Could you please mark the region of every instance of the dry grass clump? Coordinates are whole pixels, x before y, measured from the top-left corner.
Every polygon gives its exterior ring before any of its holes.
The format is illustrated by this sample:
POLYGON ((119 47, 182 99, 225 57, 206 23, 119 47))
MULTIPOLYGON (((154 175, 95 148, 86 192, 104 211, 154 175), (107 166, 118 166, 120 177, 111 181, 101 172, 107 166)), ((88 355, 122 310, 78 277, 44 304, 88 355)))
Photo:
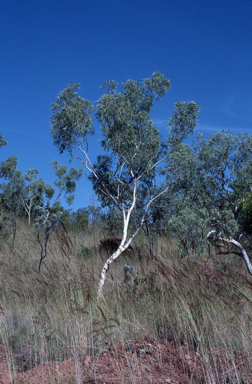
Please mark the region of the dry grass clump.
MULTIPOLYGON (((59 231, 53 235, 49 244, 48 255, 39 274, 38 266, 40 250, 31 229, 20 222, 14 252, 6 246, 0 252, 0 291, 1 317, 0 321, 1 341, 4 345, 12 382, 19 383, 15 372, 29 370, 46 362, 73 360, 72 382, 80 383, 80 374, 85 356, 99 356, 116 342, 139 339, 150 335, 166 342, 175 348, 183 348, 189 355, 193 353, 200 357, 205 383, 248 383, 247 378, 252 369, 251 358, 252 310, 252 282, 242 265, 238 266, 228 261, 221 261, 213 255, 200 258, 192 255, 180 261, 175 245, 166 238, 161 238, 154 254, 150 255, 148 245, 141 233, 134 243, 135 254, 126 254, 113 263, 108 273, 104 291, 105 300, 98 305, 95 300, 100 271, 107 256, 106 251, 94 246, 93 234, 59 231), (134 266, 130 272, 131 277, 126 279, 122 268, 124 264, 134 266)), ((97 233, 96 238, 105 236, 97 233)))

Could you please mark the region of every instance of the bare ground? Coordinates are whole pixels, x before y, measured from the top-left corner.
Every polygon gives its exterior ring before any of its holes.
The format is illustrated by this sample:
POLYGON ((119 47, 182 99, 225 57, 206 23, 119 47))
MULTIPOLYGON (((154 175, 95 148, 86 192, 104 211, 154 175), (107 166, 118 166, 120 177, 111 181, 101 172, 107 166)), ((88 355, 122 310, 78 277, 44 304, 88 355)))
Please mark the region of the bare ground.
MULTIPOLYGON (((114 344, 94 358, 88 355, 78 363, 72 358, 62 362, 50 361, 28 369, 22 372, 18 372, 18 368, 9 370, 4 345, 0 343, 0 384, 18 383, 23 384, 61 383, 68 384, 80 383, 95 384, 128 384, 132 383, 139 384, 164 384, 168 383, 175 384, 205 384, 209 382, 214 383, 233 383, 252 384, 252 374, 248 368, 250 364, 242 353, 237 353, 232 362, 227 351, 220 349, 211 351, 209 365, 214 365, 218 379, 212 376, 207 381, 207 364, 203 362, 203 358, 197 351, 189 350, 187 345, 177 345, 173 342, 169 342, 149 336, 141 340, 128 340, 127 342, 114 344), (237 376, 242 377, 238 381, 237 376)), ((23 366, 28 366, 25 360, 23 366)))

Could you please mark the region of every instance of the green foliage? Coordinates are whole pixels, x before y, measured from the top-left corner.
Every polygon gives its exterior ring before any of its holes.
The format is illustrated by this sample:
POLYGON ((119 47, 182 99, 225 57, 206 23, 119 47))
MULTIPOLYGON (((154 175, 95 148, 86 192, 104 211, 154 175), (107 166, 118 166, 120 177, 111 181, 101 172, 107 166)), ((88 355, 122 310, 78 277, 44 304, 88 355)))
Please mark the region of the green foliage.
POLYGON ((101 125, 102 133, 104 137, 102 144, 103 148, 107 151, 112 150, 115 156, 118 157, 119 162, 122 158, 127 165, 128 169, 132 169, 132 173, 150 172, 153 164, 157 159, 160 148, 160 136, 158 130, 154 127, 149 115, 154 100, 159 100, 170 87, 170 81, 159 73, 155 73, 148 79, 144 79, 142 85, 139 81, 129 80, 122 84, 122 93, 115 88, 110 92, 105 93, 98 101, 96 115, 101 125))
POLYGON ((0 212, 0 247, 5 242, 6 242, 11 235, 8 224, 10 219, 7 213, 3 212, 5 211, 1 209, 0 212))
POLYGON ((0 165, 0 178, 3 179, 7 179, 13 176, 17 166, 17 157, 15 156, 11 156, 6 159, 6 160, 1 162, 0 165))
POLYGON ((102 214, 102 220, 105 232, 110 236, 116 236, 123 231, 123 224, 122 215, 121 211, 117 208, 113 206, 112 206, 102 214))
POLYGON ((54 112, 52 118, 51 133, 53 137, 53 141, 61 153, 67 151, 71 157, 77 157, 91 172, 90 178, 96 192, 104 207, 115 203, 121 210, 126 201, 131 201, 133 181, 142 178, 147 185, 151 186, 154 177, 157 172, 157 167, 153 166, 162 158, 164 148, 161 144, 159 131, 154 127, 149 115, 154 101, 160 99, 170 87, 170 81, 156 71, 151 77, 142 81, 129 80, 122 84, 120 91, 115 81, 106 80, 103 88, 106 90, 98 101, 95 110, 91 103, 77 95, 78 84, 71 83, 60 93, 56 103, 51 104, 54 112), (103 137, 101 142, 106 154, 98 156, 96 164, 92 166, 88 157, 87 136, 93 132, 93 121, 91 117, 92 111, 100 124, 103 137), (80 157, 76 150, 83 154, 84 158, 80 157))
POLYGON ((184 144, 177 145, 169 155, 167 165, 167 178, 176 177, 174 188, 176 207, 174 217, 168 222, 167 231, 178 237, 180 242, 184 247, 185 253, 190 248, 201 250, 206 246, 206 234, 214 229, 228 238, 240 239, 243 233, 243 242, 250 241, 251 228, 250 223, 251 196, 250 194, 252 182, 252 141, 251 136, 242 134, 234 136, 229 131, 221 131, 211 135, 205 139, 199 135, 195 143, 191 146, 184 144))
POLYGON ((45 238, 49 237, 54 229, 58 227, 59 227, 60 223, 61 213, 62 212, 52 213, 49 211, 50 210, 43 207, 38 207, 40 206, 36 207, 37 215, 34 226, 39 234, 42 228, 45 236, 45 238))
MULTIPOLYGON (((174 200, 174 196, 172 193, 172 189, 170 189, 165 193, 161 194, 156 200, 154 200, 150 208, 148 219, 144 221, 143 230, 148 241, 149 247, 149 251, 150 255, 154 255, 153 254, 157 248, 158 242, 159 237, 163 234, 165 234, 165 229, 167 223, 173 215, 175 207, 174 200)), ((160 193, 165 187, 161 184, 157 189, 156 194, 160 193)))
POLYGON ((89 259, 93 257, 93 250, 87 247, 83 246, 80 251, 77 255, 79 258, 89 259))
POLYGON ((50 184, 46 184, 42 178, 38 178, 39 172, 37 169, 33 168, 28 170, 26 174, 22 174, 17 168, 16 170, 17 158, 13 156, 13 161, 7 160, 2 166, 3 173, 8 179, 8 183, 1 184, 2 194, 2 202, 5 207, 10 210, 15 217, 18 215, 20 216, 26 214, 28 218, 28 222, 30 226, 31 219, 36 215, 36 206, 46 206, 55 193, 55 189, 50 184))
POLYGON ((239 203, 239 207, 241 210, 241 221, 243 229, 249 234, 252 235, 252 192, 248 192, 240 199, 239 203))
POLYGON ((61 225, 61 221, 62 209, 60 205, 60 200, 65 199, 69 205, 72 204, 74 197, 73 193, 76 188, 76 183, 80 178, 83 172, 82 168, 79 171, 72 167, 69 173, 67 173, 67 167, 59 164, 59 163, 56 159, 50 163, 54 171, 57 178, 54 184, 60 190, 52 202, 55 190, 50 186, 45 189, 46 204, 42 205, 37 205, 35 208, 37 214, 35 220, 36 237, 41 249, 41 252, 39 266, 39 272, 41 267, 43 259, 47 258, 47 247, 49 239, 54 230, 61 225))
POLYGON ((87 212, 91 223, 97 223, 101 220, 101 216, 102 208, 98 205, 96 200, 93 200, 92 203, 86 209, 87 212))
POLYGON ((208 232, 209 219, 207 210, 199 207, 190 203, 189 199, 182 200, 178 199, 176 209, 177 213, 173 215, 167 223, 166 228, 166 234, 170 237, 174 236, 179 246, 179 253, 181 257, 186 256, 191 250, 199 255, 203 253, 206 250, 207 244, 206 240, 208 232))
POLYGON ((22 175, 20 171, 16 170, 13 175, 9 178, 9 182, 7 184, 3 184, 2 187, 3 192, 2 197, 2 201, 5 205, 8 208, 13 212, 15 211, 16 213, 20 211, 21 207, 22 198, 25 192, 25 183, 22 177, 22 175))
POLYGON ((94 189, 104 206, 109 205, 109 200, 108 195, 117 196, 119 179, 122 185, 121 192, 116 200, 118 203, 122 198, 124 201, 128 198, 127 192, 132 193, 131 189, 133 184, 134 179, 141 178, 142 182, 150 186, 157 171, 153 164, 158 162, 163 154, 162 150, 160 134, 150 118, 150 113, 154 101, 160 99, 170 87, 170 81, 159 73, 155 73, 149 78, 142 81, 129 80, 122 84, 122 88, 119 92, 114 84, 112 92, 109 87, 106 93, 98 100, 96 116, 101 125, 101 130, 103 135, 102 146, 108 155, 99 156, 94 168, 99 177, 91 173, 90 178, 93 183, 94 189), (106 189, 109 194, 103 194, 101 186, 101 180, 106 189))
MULTIPOLYGON (((177 176, 171 177, 169 182, 159 193, 156 183, 157 178, 165 173, 164 161, 168 158, 168 153, 173 153, 176 149, 187 136, 193 133, 198 116, 199 108, 195 102, 187 103, 180 101, 175 106, 175 111, 170 123, 170 139, 163 141, 159 131, 154 125, 150 115, 154 102, 162 98, 171 86, 170 81, 158 72, 154 72, 149 78, 138 81, 131 79, 121 84, 120 90, 115 81, 105 80, 105 91, 98 101, 94 112, 94 116, 100 124, 102 137, 101 143, 104 154, 98 156, 96 164, 92 164, 89 158, 87 136, 93 132, 92 104, 77 94, 78 85, 72 83, 61 92, 56 103, 51 104, 53 112, 51 130, 53 141, 61 153, 65 151, 73 158, 78 159, 90 172, 89 178, 92 182, 94 190, 103 207, 109 208, 113 205, 117 209, 113 213, 121 212, 123 234, 119 248, 105 263, 102 271, 98 289, 98 299, 100 298, 109 266, 131 242, 145 222, 147 216, 150 212, 150 206, 154 200, 167 191, 174 182, 177 176), (129 225, 133 230, 128 239, 129 225)), ((94 230, 94 244, 96 239, 94 230)))
POLYGON ((55 186, 59 189, 60 195, 64 194, 62 198, 65 198, 68 205, 72 205, 74 198, 73 192, 75 191, 76 187, 76 181, 78 181, 81 177, 83 173, 83 169, 81 168, 78 170, 72 166, 69 173, 67 173, 67 166, 63 165, 60 165, 58 161, 57 160, 53 160, 50 164, 52 167, 58 179, 54 182, 55 186))
POLYGON ((6 146, 8 144, 6 140, 5 141, 3 137, 0 133, 0 149, 2 146, 6 146))
POLYGON ((72 225, 73 227, 77 227, 80 230, 84 230, 88 227, 89 219, 89 210, 86 208, 80 208, 76 210, 78 211, 72 213, 72 225))
POLYGON ((196 123, 200 109, 198 105, 194 102, 185 102, 180 100, 175 104, 175 108, 174 113, 168 124, 170 131, 169 143, 173 146, 180 143, 185 140, 187 136, 193 134, 196 126, 196 123))
POLYGON ((20 171, 16 170, 13 174, 9 179, 8 183, 1 185, 2 191, 2 197, 1 199, 4 206, 10 213, 10 231, 12 234, 12 242, 11 246, 13 250, 14 248, 15 240, 17 227, 16 220, 17 216, 21 213, 22 207, 22 199, 26 191, 25 182, 20 171))
POLYGON ((69 86, 65 87, 58 97, 56 103, 51 103, 51 109, 55 112, 51 119, 52 124, 51 127, 51 133, 53 137, 53 142, 62 154, 65 151, 68 151, 71 155, 72 147, 78 145, 79 141, 85 141, 86 135, 93 133, 93 125, 92 114, 93 108, 92 103, 78 96, 76 90, 80 89, 79 84, 70 83, 69 86))
POLYGON ((38 179, 39 171, 33 167, 32 169, 28 170, 26 174, 22 177, 25 181, 26 185, 26 190, 24 195, 22 199, 22 205, 25 210, 28 217, 29 226, 31 222, 31 218, 36 215, 36 211, 35 207, 39 206, 43 206, 48 199, 53 195, 55 191, 50 184, 46 184, 44 180, 41 178, 38 179))

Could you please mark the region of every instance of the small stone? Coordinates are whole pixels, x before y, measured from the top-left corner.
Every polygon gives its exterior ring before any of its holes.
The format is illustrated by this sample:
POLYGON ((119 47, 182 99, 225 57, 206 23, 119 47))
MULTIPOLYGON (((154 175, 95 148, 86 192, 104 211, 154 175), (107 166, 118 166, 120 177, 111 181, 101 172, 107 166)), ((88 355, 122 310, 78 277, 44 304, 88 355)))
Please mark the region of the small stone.
POLYGON ((152 354, 152 349, 150 348, 144 348, 142 349, 138 352, 141 358, 144 354, 152 354))
POLYGON ((127 346, 125 350, 127 351, 125 352, 134 352, 135 349, 133 345, 129 344, 131 345, 127 346))

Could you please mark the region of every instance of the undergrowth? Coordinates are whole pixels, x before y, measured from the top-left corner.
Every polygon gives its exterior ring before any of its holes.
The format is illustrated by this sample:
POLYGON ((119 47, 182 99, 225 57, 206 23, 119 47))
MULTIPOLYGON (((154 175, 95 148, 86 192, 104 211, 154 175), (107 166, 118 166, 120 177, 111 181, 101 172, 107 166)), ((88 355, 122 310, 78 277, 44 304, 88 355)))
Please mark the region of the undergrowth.
MULTIPOLYGON (((71 232, 59 231, 52 236, 48 249, 48 255, 38 273, 39 248, 32 234, 32 230, 20 221, 15 248, 12 252, 7 246, 2 248, 0 255, 0 308, 1 312, 0 329, 0 340, 5 348, 12 383, 19 383, 15 372, 29 369, 49 361, 62 361, 72 358, 75 362, 73 377, 77 384, 84 356, 96 356, 119 340, 124 341, 150 335, 176 345, 182 345, 198 354, 204 363, 204 383, 246 383, 246 375, 251 372, 252 296, 252 281, 242 264, 236 264, 229 258, 220 260, 214 253, 198 257, 191 255, 182 260, 178 256, 176 245, 166 238, 160 238, 154 254, 150 255, 148 244, 142 233, 135 240, 133 246, 135 253, 123 255, 113 263, 108 273, 104 290, 104 300, 97 305, 96 300, 96 291, 102 266, 108 255, 107 251, 93 244, 93 234, 88 232, 71 232), (242 365, 237 366, 236 358, 237 354, 242 355, 242 365), (229 375, 227 367, 232 364, 235 374, 229 375), (131 276, 125 279, 126 272, 131 276), (25 353, 27 358, 21 358, 25 353)), ((95 237, 105 237, 100 232, 95 237)))

